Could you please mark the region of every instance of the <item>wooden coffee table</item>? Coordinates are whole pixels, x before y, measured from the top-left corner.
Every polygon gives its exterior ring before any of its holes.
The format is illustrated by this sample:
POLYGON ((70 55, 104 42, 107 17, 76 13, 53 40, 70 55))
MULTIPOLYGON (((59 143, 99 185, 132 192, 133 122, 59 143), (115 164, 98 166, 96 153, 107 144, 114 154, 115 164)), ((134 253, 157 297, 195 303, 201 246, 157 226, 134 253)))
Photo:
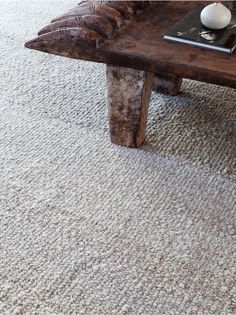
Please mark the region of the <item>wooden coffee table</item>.
MULTIPOLYGON (((236 53, 229 55, 183 44, 170 42, 163 40, 163 36, 167 29, 193 8, 198 5, 199 1, 180 2, 176 1, 151 2, 147 1, 86 1, 67 13, 55 19, 47 26, 40 31, 38 37, 26 43, 26 47, 57 55, 78 59, 93 61, 107 64, 108 101, 111 142, 128 147, 137 147, 144 142, 148 108, 152 88, 175 96, 179 91, 183 77, 186 78, 236 88, 236 53)), ((234 2, 226 2, 233 8, 234 2)))

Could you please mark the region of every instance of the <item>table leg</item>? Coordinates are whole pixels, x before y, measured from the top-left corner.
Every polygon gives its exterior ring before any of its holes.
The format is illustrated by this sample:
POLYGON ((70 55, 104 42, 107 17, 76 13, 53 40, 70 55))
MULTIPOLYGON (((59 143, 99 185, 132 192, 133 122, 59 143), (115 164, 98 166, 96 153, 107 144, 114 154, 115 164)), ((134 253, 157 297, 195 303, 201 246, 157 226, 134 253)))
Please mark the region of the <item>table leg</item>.
POLYGON ((182 78, 179 77, 175 75, 167 74, 156 74, 153 81, 153 90, 160 92, 166 93, 170 95, 174 96, 178 94, 180 90, 182 82, 182 78))
POLYGON ((153 81, 153 74, 148 72, 126 68, 108 65, 107 68, 108 102, 108 107, 110 127, 111 142, 128 147, 137 147, 143 143, 145 139, 146 124, 147 120, 148 109, 152 87, 153 81))

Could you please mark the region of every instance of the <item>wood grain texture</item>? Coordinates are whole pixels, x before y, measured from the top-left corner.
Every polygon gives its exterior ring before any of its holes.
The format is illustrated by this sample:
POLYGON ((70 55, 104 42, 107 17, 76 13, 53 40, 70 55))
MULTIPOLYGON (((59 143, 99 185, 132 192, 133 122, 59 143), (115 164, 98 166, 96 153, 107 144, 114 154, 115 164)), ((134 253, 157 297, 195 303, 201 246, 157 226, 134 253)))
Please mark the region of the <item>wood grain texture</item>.
POLYGON ((111 139, 112 143, 135 148, 141 145, 145 139, 145 135, 148 109, 152 87, 153 79, 153 74, 142 71, 126 68, 117 67, 109 65, 107 67, 108 104, 108 107, 111 139))
POLYGON ((186 1, 183 7, 183 2, 156 2, 153 6, 148 8, 139 16, 135 17, 129 25, 125 25, 120 32, 102 45, 101 50, 103 54, 110 63, 122 66, 126 66, 147 71, 175 74, 180 77, 228 86, 236 88, 236 52, 230 55, 184 44, 171 42, 162 39, 169 26, 174 24, 198 4, 198 2, 186 1))
POLYGON ((167 74, 162 74, 164 73, 160 74, 156 74, 153 81, 153 90, 171 95, 171 96, 175 96, 179 93, 181 86, 182 82, 182 78, 179 77, 175 75, 167 74))
POLYGON ((230 1, 222 1, 228 8, 232 10, 236 10, 236 1, 234 0, 230 1))
POLYGON ((60 29, 73 28, 82 27, 90 29, 97 32, 98 33, 105 38, 109 38, 113 34, 114 30, 110 22, 105 18, 101 16, 95 15, 84 15, 82 16, 70 17, 67 19, 51 23, 42 29, 38 32, 38 35, 40 35, 52 32, 60 29))
POLYGON ((41 35, 35 39, 30 41, 25 44, 26 47, 30 48, 34 47, 34 49, 43 51, 54 54, 63 55, 67 57, 71 57, 71 51, 77 51, 78 55, 81 53, 86 54, 87 56, 91 55, 94 50, 99 47, 100 43, 103 39, 98 33, 92 30, 85 28, 81 27, 72 28, 60 29, 41 35))
POLYGON ((121 13, 117 10, 109 6, 98 2, 94 2, 88 1, 86 2, 81 4, 72 9, 68 12, 59 17, 55 18, 52 22, 55 22, 67 19, 67 18, 72 17, 87 15, 99 15, 109 20, 109 21, 113 26, 115 28, 120 28, 121 24, 123 23, 123 19, 121 13))
POLYGON ((117 1, 104 0, 100 1, 97 1, 116 10, 120 12, 123 17, 128 18, 132 18, 135 14, 135 7, 128 1, 117 1))
MULTIPOLYGON (((107 31, 101 31, 102 27, 92 26, 87 25, 87 36, 83 28, 83 34, 80 36, 80 27, 77 28, 77 41, 71 34, 70 28, 65 25, 66 32, 63 32, 64 36, 57 36, 61 28, 64 29, 63 24, 60 24, 59 28, 50 33, 45 33, 34 40, 26 43, 26 47, 50 53, 68 57, 105 63, 123 67, 128 67, 149 72, 173 74, 179 77, 192 79, 236 88, 236 53, 229 55, 219 52, 212 51, 201 48, 163 40, 163 36, 168 28, 202 1, 185 1, 183 6, 183 1, 165 1, 151 2, 151 7, 147 2, 132 1, 132 5, 134 5, 140 14, 128 19, 122 13, 122 9, 115 8, 107 7, 106 2, 95 5, 97 9, 101 4, 100 9, 96 11, 96 15, 98 15, 109 21, 113 28, 112 36, 109 36, 111 29, 107 31), (109 10, 115 10, 115 15, 111 14, 109 19, 108 15, 109 10), (123 21, 119 27, 119 20, 123 21), (73 39, 70 44, 71 37, 73 39)), ((61 21, 67 21, 76 14, 88 15, 95 12, 91 4, 84 2, 76 13, 72 9, 71 14, 62 16, 61 21)))

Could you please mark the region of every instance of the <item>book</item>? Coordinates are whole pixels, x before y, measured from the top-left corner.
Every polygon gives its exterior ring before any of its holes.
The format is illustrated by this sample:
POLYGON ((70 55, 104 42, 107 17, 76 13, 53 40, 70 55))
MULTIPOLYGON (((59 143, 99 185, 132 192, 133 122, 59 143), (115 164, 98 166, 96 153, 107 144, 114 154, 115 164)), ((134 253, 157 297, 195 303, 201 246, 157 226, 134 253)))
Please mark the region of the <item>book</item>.
POLYGON ((185 16, 178 22, 170 28, 164 36, 164 39, 183 43, 197 46, 223 52, 230 54, 235 50, 236 46, 236 10, 231 10, 232 18, 230 24, 225 28, 221 30, 213 30, 205 27, 201 22, 200 18, 200 14, 205 5, 200 5, 194 9, 185 16))

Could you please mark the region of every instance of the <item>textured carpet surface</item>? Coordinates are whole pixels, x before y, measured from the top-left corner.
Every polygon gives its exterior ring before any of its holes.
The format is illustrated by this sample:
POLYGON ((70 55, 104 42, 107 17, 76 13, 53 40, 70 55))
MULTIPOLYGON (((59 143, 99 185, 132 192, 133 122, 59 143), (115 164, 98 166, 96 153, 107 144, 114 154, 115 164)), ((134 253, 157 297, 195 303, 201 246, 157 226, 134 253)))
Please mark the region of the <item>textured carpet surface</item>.
POLYGON ((8 1, 0 0, 0 156, 0 314, 25 314, 148 315, 195 314, 217 315, 236 314, 236 187, 235 183, 236 175, 235 155, 236 151, 236 90, 185 80, 179 97, 171 97, 155 93, 152 98, 148 120, 147 144, 138 150, 127 149, 110 144, 107 117, 105 69, 104 65, 66 59, 28 50, 23 47, 25 41, 35 36, 37 30, 57 15, 72 7, 77 1, 8 1))

